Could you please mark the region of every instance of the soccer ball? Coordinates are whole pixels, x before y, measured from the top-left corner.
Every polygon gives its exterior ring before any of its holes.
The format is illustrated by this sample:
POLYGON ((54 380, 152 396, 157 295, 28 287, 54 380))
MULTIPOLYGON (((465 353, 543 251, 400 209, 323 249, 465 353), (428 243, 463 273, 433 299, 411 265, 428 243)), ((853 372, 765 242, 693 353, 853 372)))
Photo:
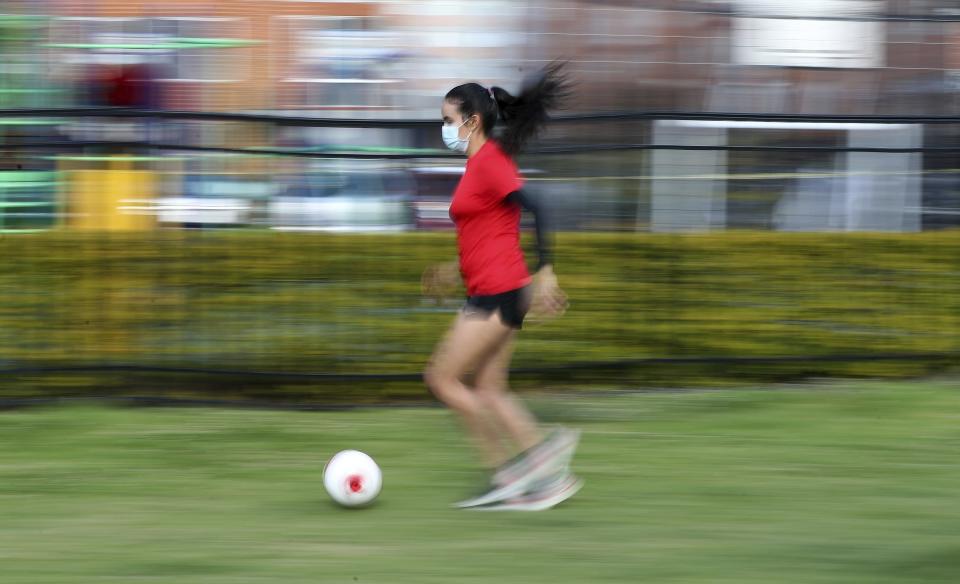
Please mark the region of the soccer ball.
POLYGON ((344 450, 334 455, 327 463, 323 472, 324 487, 333 500, 341 505, 348 507, 355 507, 367 504, 374 500, 380 492, 382 484, 382 477, 381 470, 373 459, 365 453, 354 450, 344 450))

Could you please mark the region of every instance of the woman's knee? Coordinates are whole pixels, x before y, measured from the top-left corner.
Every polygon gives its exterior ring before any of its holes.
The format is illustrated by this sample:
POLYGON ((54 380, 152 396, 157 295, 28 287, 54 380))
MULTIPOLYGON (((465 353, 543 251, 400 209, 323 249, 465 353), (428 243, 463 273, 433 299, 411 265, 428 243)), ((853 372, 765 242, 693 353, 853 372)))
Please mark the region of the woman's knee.
POLYGON ((457 387, 456 379, 448 374, 438 367, 432 364, 427 366, 423 373, 423 378, 424 382, 431 392, 439 399, 445 403, 449 404, 454 401, 457 387))
POLYGON ((442 385, 441 381, 441 377, 435 366, 431 364, 426 367, 422 373, 422 377, 425 384, 435 395, 438 391, 438 388, 442 385))

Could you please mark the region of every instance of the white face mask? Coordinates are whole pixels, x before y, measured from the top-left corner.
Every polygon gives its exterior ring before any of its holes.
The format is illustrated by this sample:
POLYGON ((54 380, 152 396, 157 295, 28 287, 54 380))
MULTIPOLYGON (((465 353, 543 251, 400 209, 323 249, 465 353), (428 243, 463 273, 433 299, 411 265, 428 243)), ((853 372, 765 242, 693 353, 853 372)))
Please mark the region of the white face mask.
POLYGON ((442 127, 442 137, 445 144, 450 149, 461 153, 466 152, 469 143, 469 139, 473 131, 472 129, 465 139, 459 138, 459 128, 465 124, 466 120, 459 125, 451 125, 444 124, 442 127))

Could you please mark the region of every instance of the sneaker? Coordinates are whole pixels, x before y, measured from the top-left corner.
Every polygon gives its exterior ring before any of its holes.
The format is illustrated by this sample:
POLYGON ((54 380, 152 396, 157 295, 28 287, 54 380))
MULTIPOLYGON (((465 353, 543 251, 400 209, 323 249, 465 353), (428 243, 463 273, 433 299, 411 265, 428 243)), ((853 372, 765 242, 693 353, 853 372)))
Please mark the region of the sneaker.
POLYGON ((570 473, 563 473, 543 482, 542 486, 536 490, 496 503, 488 505, 471 507, 470 510, 483 511, 542 511, 553 507, 574 496, 583 486, 583 480, 570 473))
POLYGON ((559 427, 538 444, 510 461, 494 474, 491 485, 487 491, 475 497, 453 504, 458 508, 466 508, 487 505, 522 495, 533 490, 534 485, 568 468, 579 438, 580 432, 559 427))
POLYGON ((550 432, 544 440, 501 466, 494 474, 494 482, 502 484, 508 483, 530 473, 537 473, 539 479, 547 476, 569 464, 580 438, 580 431, 559 427, 550 432))
POLYGON ((563 430, 566 434, 565 439, 567 440, 566 445, 559 453, 553 464, 558 469, 561 474, 569 474, 571 464, 580 440, 581 432, 579 429, 570 429, 564 428, 563 430))
POLYGON ((533 483, 523 495, 528 495, 532 493, 544 491, 548 490, 563 480, 572 473, 569 467, 564 467, 559 471, 547 477, 541 479, 533 483))

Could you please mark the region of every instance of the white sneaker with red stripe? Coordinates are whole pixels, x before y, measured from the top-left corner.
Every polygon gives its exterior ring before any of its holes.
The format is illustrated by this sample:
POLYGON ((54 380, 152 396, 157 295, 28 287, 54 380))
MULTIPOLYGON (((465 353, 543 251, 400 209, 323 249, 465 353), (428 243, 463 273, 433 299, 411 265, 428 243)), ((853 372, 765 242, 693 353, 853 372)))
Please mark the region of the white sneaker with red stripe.
POLYGON ((580 431, 563 428, 558 428, 539 444, 510 461, 494 474, 490 488, 480 495, 454 504, 459 508, 470 508, 489 505, 531 493, 540 482, 551 479, 559 473, 568 474, 569 465, 579 440, 580 431))
POLYGON ((485 506, 470 507, 471 510, 482 511, 542 511, 553 507, 565 501, 575 495, 583 486, 583 481, 571 473, 567 472, 557 475, 551 479, 544 481, 536 488, 527 493, 485 506))

